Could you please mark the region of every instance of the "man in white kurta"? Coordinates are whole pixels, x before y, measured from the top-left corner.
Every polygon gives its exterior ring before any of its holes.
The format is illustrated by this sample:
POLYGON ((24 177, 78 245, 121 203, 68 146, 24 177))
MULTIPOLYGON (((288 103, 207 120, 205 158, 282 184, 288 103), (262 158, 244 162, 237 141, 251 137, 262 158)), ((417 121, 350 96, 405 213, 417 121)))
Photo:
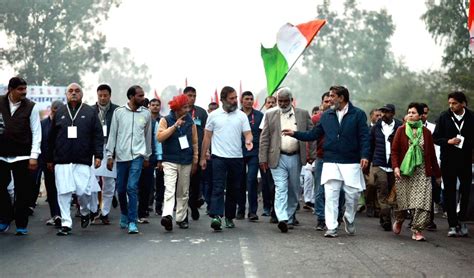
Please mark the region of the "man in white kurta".
POLYGON ((355 227, 354 223, 358 200, 361 192, 366 188, 362 170, 368 166, 369 146, 369 135, 366 115, 362 110, 352 105, 349 101, 349 91, 343 86, 332 86, 329 95, 333 104, 332 108, 323 114, 318 125, 308 132, 294 132, 290 130, 283 130, 283 134, 292 136, 299 140, 306 141, 318 140, 324 135, 324 161, 322 170, 321 181, 325 189, 325 219, 327 230, 324 237, 337 237, 339 198, 342 189, 345 194, 345 211, 343 219, 346 232, 352 236, 355 232, 355 227))
POLYGON ((56 184, 58 195, 58 203, 60 208, 62 219, 61 228, 56 235, 60 236, 64 236, 69 234, 72 228, 72 222, 70 210, 72 193, 76 193, 80 207, 81 223, 81 228, 86 228, 90 222, 90 213, 92 207, 97 207, 97 204, 91 204, 91 194, 100 190, 91 164, 94 160, 94 167, 97 168, 101 165, 101 160, 103 157, 103 133, 98 116, 94 109, 86 104, 82 103, 82 98, 83 94, 82 89, 78 84, 72 83, 67 88, 66 94, 67 100, 67 104, 57 110, 53 120, 48 143, 47 165, 51 172, 54 168, 56 184))

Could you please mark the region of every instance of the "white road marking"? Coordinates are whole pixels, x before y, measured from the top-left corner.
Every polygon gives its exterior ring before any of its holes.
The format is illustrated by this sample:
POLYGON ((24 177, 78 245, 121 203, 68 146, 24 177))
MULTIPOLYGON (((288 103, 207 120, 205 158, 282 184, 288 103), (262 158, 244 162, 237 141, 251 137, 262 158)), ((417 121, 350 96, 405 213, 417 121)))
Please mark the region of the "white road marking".
POLYGON ((246 278, 254 278, 258 277, 256 268, 252 261, 247 242, 247 239, 243 238, 239 238, 240 251, 243 264, 244 272, 246 278))

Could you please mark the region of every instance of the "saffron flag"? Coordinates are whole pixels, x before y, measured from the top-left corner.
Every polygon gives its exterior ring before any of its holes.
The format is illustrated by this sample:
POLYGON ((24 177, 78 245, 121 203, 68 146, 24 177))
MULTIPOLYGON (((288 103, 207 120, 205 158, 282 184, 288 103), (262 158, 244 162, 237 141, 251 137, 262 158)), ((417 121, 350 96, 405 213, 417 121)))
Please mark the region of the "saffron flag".
POLYGON ((277 34, 277 43, 271 48, 266 48, 261 45, 261 54, 265 70, 267 82, 267 92, 270 97, 282 82, 288 73, 305 50, 310 44, 319 31, 325 24, 327 20, 314 20, 309 22, 301 24, 295 26, 289 23, 282 26, 277 34))
POLYGON ((469 46, 472 54, 473 53, 474 55, 474 4, 473 0, 471 0, 469 4, 469 11, 468 22, 468 26, 470 37, 469 46))

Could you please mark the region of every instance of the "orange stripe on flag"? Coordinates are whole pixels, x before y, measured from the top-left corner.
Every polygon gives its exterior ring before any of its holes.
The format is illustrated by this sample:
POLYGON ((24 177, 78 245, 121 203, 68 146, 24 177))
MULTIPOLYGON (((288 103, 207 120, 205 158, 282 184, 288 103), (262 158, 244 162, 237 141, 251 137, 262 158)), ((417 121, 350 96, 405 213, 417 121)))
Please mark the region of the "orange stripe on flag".
POLYGON ((326 21, 324 20, 314 20, 309 22, 297 25, 296 26, 299 30, 305 37, 307 41, 307 45, 309 45, 310 44, 312 40, 323 26, 325 25, 326 21))

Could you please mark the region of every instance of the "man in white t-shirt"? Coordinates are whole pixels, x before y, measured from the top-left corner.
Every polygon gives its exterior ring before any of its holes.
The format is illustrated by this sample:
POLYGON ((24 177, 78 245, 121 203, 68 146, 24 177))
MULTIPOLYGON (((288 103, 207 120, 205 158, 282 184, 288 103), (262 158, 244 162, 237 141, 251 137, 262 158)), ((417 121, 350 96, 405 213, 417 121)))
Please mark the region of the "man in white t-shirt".
POLYGON ((211 201, 209 215, 212 219, 211 226, 216 232, 222 229, 222 223, 221 219, 224 215, 224 207, 225 209, 225 226, 230 229, 235 227, 233 220, 236 215, 236 205, 238 189, 241 183, 241 179, 243 175, 243 160, 241 136, 244 135, 245 139, 245 146, 249 151, 253 148, 252 139, 253 139, 248 119, 245 113, 237 109, 238 105, 237 93, 233 88, 227 86, 222 89, 221 94, 222 107, 209 114, 206 125, 205 130, 200 161, 200 165, 204 171, 207 165, 206 154, 212 142, 212 172, 213 170, 211 201), (224 189, 226 193, 225 202, 224 201, 224 189))

